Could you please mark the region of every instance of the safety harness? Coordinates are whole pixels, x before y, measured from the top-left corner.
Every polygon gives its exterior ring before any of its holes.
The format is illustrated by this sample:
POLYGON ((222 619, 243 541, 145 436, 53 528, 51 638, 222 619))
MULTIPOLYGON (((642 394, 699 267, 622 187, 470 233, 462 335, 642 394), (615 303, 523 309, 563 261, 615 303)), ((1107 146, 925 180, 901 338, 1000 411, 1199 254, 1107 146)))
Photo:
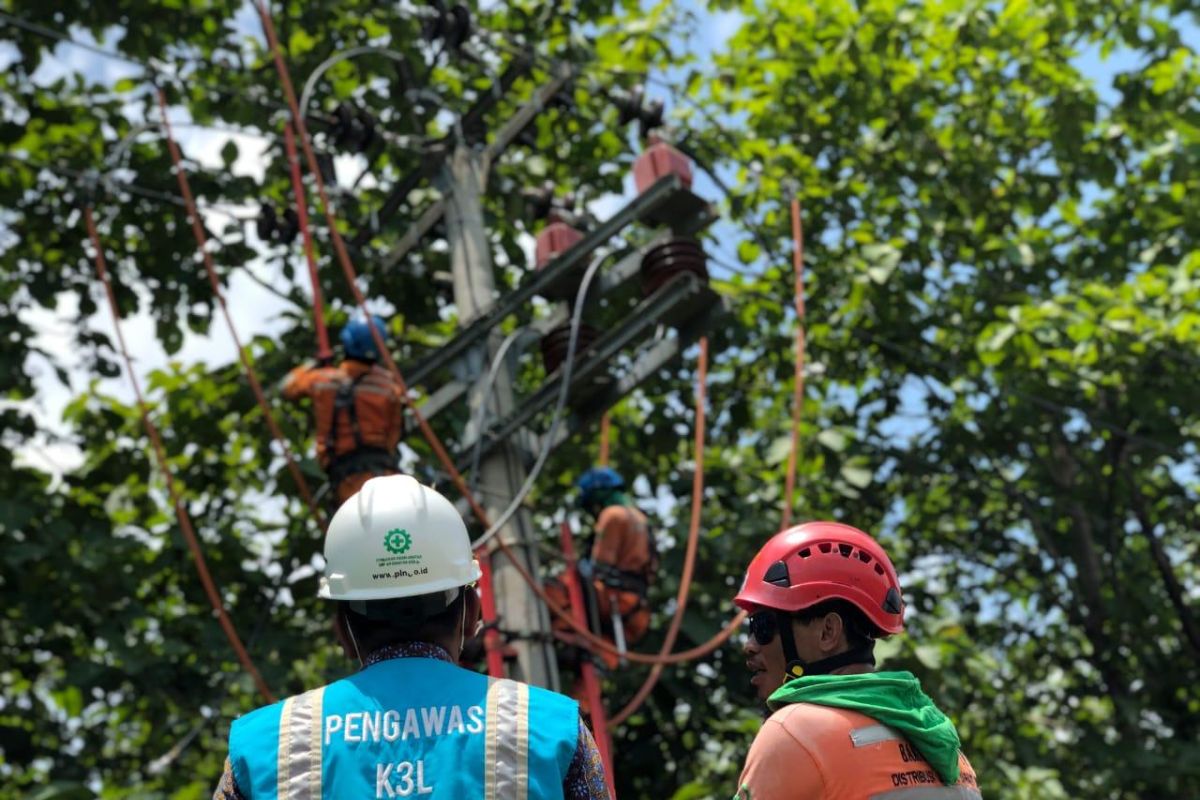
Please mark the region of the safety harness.
POLYGON ((336 485, 352 475, 366 472, 376 475, 394 474, 399 468, 397 455, 383 448, 364 445, 357 413, 356 394, 359 383, 371 373, 365 372, 352 380, 342 382, 335 396, 330 427, 325 438, 325 451, 330 454, 330 461, 326 470, 331 482, 336 485), (345 411, 354 441, 354 449, 342 455, 336 455, 340 418, 345 411))

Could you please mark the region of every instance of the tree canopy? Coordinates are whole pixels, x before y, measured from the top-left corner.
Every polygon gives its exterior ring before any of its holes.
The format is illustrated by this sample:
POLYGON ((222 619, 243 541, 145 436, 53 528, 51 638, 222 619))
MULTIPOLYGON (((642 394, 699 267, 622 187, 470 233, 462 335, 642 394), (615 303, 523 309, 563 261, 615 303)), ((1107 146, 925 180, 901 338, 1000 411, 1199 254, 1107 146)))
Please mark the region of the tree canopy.
MULTIPOLYGON (((744 564, 780 523, 793 374, 789 201, 801 198, 806 235, 808 364, 796 515, 847 521, 880 537, 901 571, 909 608, 907 635, 878 644, 884 667, 913 670, 956 722, 988 798, 1130 798, 1200 794, 1200 578, 1196 566, 1200 370, 1200 111, 1194 9, 1171 3, 760 0, 710 5, 738 28, 711 58, 694 54, 698 15, 670 4, 525 1, 474 8, 476 61, 421 38, 422 20, 405 4, 279 2, 272 9, 296 85, 333 54, 359 45, 394 48, 404 63, 373 51, 330 68, 310 108, 316 148, 336 158, 338 213, 370 298, 393 313, 398 362, 407 363, 449 339, 456 323, 440 231, 394 265, 385 256, 435 196, 428 181, 387 199, 528 44, 538 59, 468 135, 485 136, 544 80, 552 58, 577 65, 570 91, 497 165, 485 201, 500 287, 514 286, 527 271, 522 238, 533 229, 519 189, 548 180, 590 202, 619 191, 639 146, 607 96, 651 77, 669 103, 671 136, 696 157, 726 217, 706 244, 713 258, 743 262, 713 269, 732 313, 712 335, 703 530, 696 580, 678 649, 705 641, 725 623, 744 564), (380 135, 351 159, 333 124, 337 103, 370 112, 380 135), (439 98, 406 91, 427 84, 439 98)), ((174 119, 205 127, 225 166, 188 163, 223 280, 256 279, 281 302, 281 333, 247 343, 257 369, 269 383, 314 352, 307 277, 297 248, 263 242, 245 217, 294 205, 280 134, 286 108, 252 8, 246 3, 13 3, 0 16, 11 62, 0 75, 0 365, 10 377, 0 411, 1 455, 0 796, 205 798, 220 772, 229 720, 261 703, 212 620, 134 407, 112 381, 120 368, 79 213, 93 203, 124 316, 149 315, 171 362, 145 376, 152 411, 227 606, 268 684, 285 695, 347 673, 315 594, 319 538, 237 365, 180 360, 187 339, 208 335, 215 309, 159 132, 129 133, 157 116, 153 84, 166 91, 174 119), (75 297, 74 364, 37 349, 31 311, 64 307, 75 297), (30 411, 30 402, 74 368, 94 377, 49 430, 30 411), (78 448, 83 463, 55 477, 19 454, 59 436, 78 448), (55 33, 102 48, 66 69, 50 67, 81 48, 52 38, 55 33), (99 64, 124 64, 114 81, 99 64)), ((695 663, 668 668, 645 706, 614 734, 620 797, 728 797, 760 716, 738 651, 732 644, 695 663)), ((691 354, 613 410, 613 459, 657 518, 663 553, 653 632, 639 648, 658 647, 678 584, 691 478, 691 354)), ((531 501, 549 549, 574 476, 596 457, 594 436, 581 435, 556 451, 531 501)), ((354 307, 314 212, 323 291, 334 326, 354 307)), ((312 482, 320 483, 304 411, 273 398, 274 411, 312 482)), ((607 676, 605 694, 615 709, 645 677, 633 666, 607 676)), ((467 421, 463 411, 438 416, 436 428, 453 440, 467 421)), ((428 449, 410 436, 418 473, 430 478, 428 449)), ((523 393, 545 375, 535 364, 521 371, 523 393)))

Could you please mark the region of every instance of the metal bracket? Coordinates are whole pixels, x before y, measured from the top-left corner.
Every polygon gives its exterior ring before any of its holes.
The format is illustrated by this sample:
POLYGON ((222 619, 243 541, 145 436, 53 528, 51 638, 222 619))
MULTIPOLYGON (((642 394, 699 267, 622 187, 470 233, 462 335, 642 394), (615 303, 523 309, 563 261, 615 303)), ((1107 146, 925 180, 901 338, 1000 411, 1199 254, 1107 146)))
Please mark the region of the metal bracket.
MULTIPOLYGON (((577 361, 572 373, 571 392, 576 395, 593 395, 597 392, 596 379, 604 375, 603 369, 619 352, 646 335, 647 330, 662 322, 678 327, 686 327, 698 316, 707 316, 712 307, 721 304, 720 296, 689 272, 676 276, 650 297, 642 301, 626 318, 625 322, 598 341, 585 353, 577 356, 577 361)), ((551 406, 558 396, 562 375, 560 370, 550 377, 532 396, 525 398, 514 412, 492 424, 483 434, 482 454, 486 455, 490 450, 514 434, 540 412, 551 406)), ((460 446, 455 466, 460 470, 468 468, 475 441, 472 437, 460 446)))

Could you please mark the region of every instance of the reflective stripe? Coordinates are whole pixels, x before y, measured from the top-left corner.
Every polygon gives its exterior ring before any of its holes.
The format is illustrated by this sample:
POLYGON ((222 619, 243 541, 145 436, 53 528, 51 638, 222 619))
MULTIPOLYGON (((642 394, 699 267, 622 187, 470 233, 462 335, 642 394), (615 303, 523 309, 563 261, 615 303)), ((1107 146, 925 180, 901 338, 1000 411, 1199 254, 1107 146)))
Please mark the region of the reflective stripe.
POLYGON ((850 736, 855 748, 863 747, 891 740, 901 739, 902 737, 890 728, 880 724, 850 730, 850 736))
POLYGON ((322 800, 322 749, 321 732, 323 720, 323 687, 300 695, 288 698, 284 703, 280 719, 278 751, 278 771, 277 800, 322 800))
POLYGON ((982 796, 978 790, 964 786, 943 786, 941 787, 917 787, 896 789, 870 796, 869 800, 982 800, 982 796))
POLYGON ((484 800, 526 800, 529 782, 528 761, 529 733, 529 688, 526 684, 506 679, 489 681, 486 716, 484 779, 484 800))

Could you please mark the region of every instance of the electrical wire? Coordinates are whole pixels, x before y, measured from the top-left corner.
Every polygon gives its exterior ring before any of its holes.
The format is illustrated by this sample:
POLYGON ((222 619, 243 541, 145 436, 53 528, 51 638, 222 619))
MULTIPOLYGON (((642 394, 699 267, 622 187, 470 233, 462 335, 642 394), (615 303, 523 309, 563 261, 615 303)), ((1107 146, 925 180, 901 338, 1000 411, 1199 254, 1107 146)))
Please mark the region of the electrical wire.
POLYGON ((275 697, 261 675, 241 640, 233 623, 224 607, 220 594, 208 568, 206 560, 191 520, 175 482, 159 431, 150 418, 148 407, 141 390, 123 334, 118 303, 108 273, 99 237, 94 223, 92 207, 88 205, 83 208, 87 233, 93 247, 95 267, 108 299, 120 353, 135 394, 143 427, 151 441, 153 453, 165 480, 180 527, 202 586, 220 626, 242 667, 252 679, 261 695, 270 703, 275 702, 275 697))
POLYGON ((299 102, 299 108, 301 112, 306 114, 312 93, 318 80, 324 75, 326 71, 339 63, 361 55, 372 54, 381 55, 394 61, 407 65, 407 59, 400 53, 390 48, 377 46, 360 46, 335 53, 318 65, 308 77, 301 91, 299 102))
POLYGON ((735 274, 748 278, 756 280, 762 278, 761 273, 756 273, 744 267, 737 266, 722 258, 714 255, 710 253, 706 253, 708 261, 715 266, 735 274))
POLYGON ((125 54, 80 41, 68 35, 42 25, 0 10, 0 20, 32 33, 86 50, 95 54, 141 67, 148 71, 163 71, 151 66, 146 62, 125 54))
MULTIPOLYGON (((186 204, 181 198, 130 182, 119 181, 103 176, 95 170, 79 170, 59 165, 52 165, 39 162, 0 149, 0 156, 25 165, 33 169, 42 170, 56 174, 60 178, 76 181, 79 186, 86 186, 93 183, 101 182, 111 190, 118 190, 162 204, 167 204, 177 208, 185 208, 186 204)), ((206 203, 197 206, 201 211, 225 216, 237 222, 245 222, 254 218, 236 214, 227 207, 206 203)))
POLYGON ((307 202, 302 179, 300 166, 296 151, 293 130, 290 122, 285 120, 283 124, 286 156, 296 205, 298 223, 302 236, 303 248, 309 271, 312 295, 314 325, 316 332, 318 360, 324 362, 332 357, 324 315, 324 302, 318 275, 318 266, 313 241, 309 227, 307 202))
POLYGON ((274 417, 273 410, 266 398, 252 363, 238 333, 207 246, 207 242, 200 216, 196 208, 179 147, 175 141, 168 117, 165 92, 159 87, 157 97, 162 118, 164 135, 175 169, 182 196, 192 223, 193 235, 212 289, 238 353, 245 375, 261 411, 271 436, 281 448, 288 469, 298 490, 320 528, 324 531, 325 523, 324 516, 316 503, 311 491, 287 440, 274 417))
MULTIPOLYGON (((182 76, 167 68, 164 63, 139 59, 120 52, 81 41, 69 35, 0 10, 0 20, 40 36, 88 51, 103 57, 124 62, 141 68, 149 75, 176 83, 184 89, 195 86, 228 98, 237 98, 274 113, 287 110, 286 106, 256 97, 244 92, 230 89, 197 80, 196 75, 182 76)), ((196 64, 204 63, 198 59, 187 59, 196 64)))
MULTIPOLYGON (((703 504, 704 486, 704 460, 706 411, 705 406, 708 357, 708 337, 701 337, 699 343, 694 432, 694 452, 695 468, 693 476, 691 511, 683 568, 676 600, 676 608, 658 655, 666 656, 673 648, 681 626, 688 602, 697 554, 703 504)), ((658 681, 665 666, 660 663, 654 665, 642 685, 630 700, 610 721, 613 726, 620 725, 641 707, 658 681)))
POLYGON ((790 449, 787 463, 781 529, 786 529, 791 523, 794 506, 794 494, 800 447, 800 426, 802 417, 804 393, 804 371, 806 346, 805 327, 804 270, 803 235, 800 204, 798 196, 791 202, 791 216, 794 244, 793 258, 794 266, 794 302, 796 317, 795 350, 790 449))
POLYGON ((610 448, 610 429, 611 425, 610 416, 610 411, 606 410, 601 417, 599 435, 599 448, 597 462, 601 467, 608 466, 609 462, 610 448))
POLYGON ((472 413, 471 429, 476 433, 469 469, 471 476, 471 488, 478 491, 478 474, 482 452, 484 427, 486 423, 487 407, 491 397, 495 383, 508 352, 519 339, 530 334, 530 328, 522 327, 512 332, 504 339, 494 355, 487 375, 481 387, 478 403, 472 413))
POLYGON ((501 530, 525 500, 545 465, 553 448, 554 438, 557 433, 570 392, 570 386, 582 317, 588 289, 600 267, 605 263, 605 259, 596 259, 589 266, 582 279, 574 302, 567 353, 561 369, 560 386, 549 429, 542 438, 542 445, 534 464, 521 487, 508 506, 480 537, 473 542, 472 547, 478 550, 501 530))
MULTIPOLYGON (((356 303, 363 313, 369 315, 365 296, 358 285, 357 274, 337 224, 333 207, 314 154, 304 118, 300 111, 295 93, 269 11, 261 0, 255 0, 255 6, 259 14, 275 65, 310 172, 316 185, 320 202, 337 258, 356 303)), ((420 430, 441 464, 446 467, 452 481, 471 507, 472 511, 482 523, 488 516, 454 465, 444 446, 425 418, 415 406, 410 405, 409 409, 420 430)), ((402 394, 409 395, 408 386, 377 326, 369 326, 374 341, 387 367, 396 377, 402 394)))

